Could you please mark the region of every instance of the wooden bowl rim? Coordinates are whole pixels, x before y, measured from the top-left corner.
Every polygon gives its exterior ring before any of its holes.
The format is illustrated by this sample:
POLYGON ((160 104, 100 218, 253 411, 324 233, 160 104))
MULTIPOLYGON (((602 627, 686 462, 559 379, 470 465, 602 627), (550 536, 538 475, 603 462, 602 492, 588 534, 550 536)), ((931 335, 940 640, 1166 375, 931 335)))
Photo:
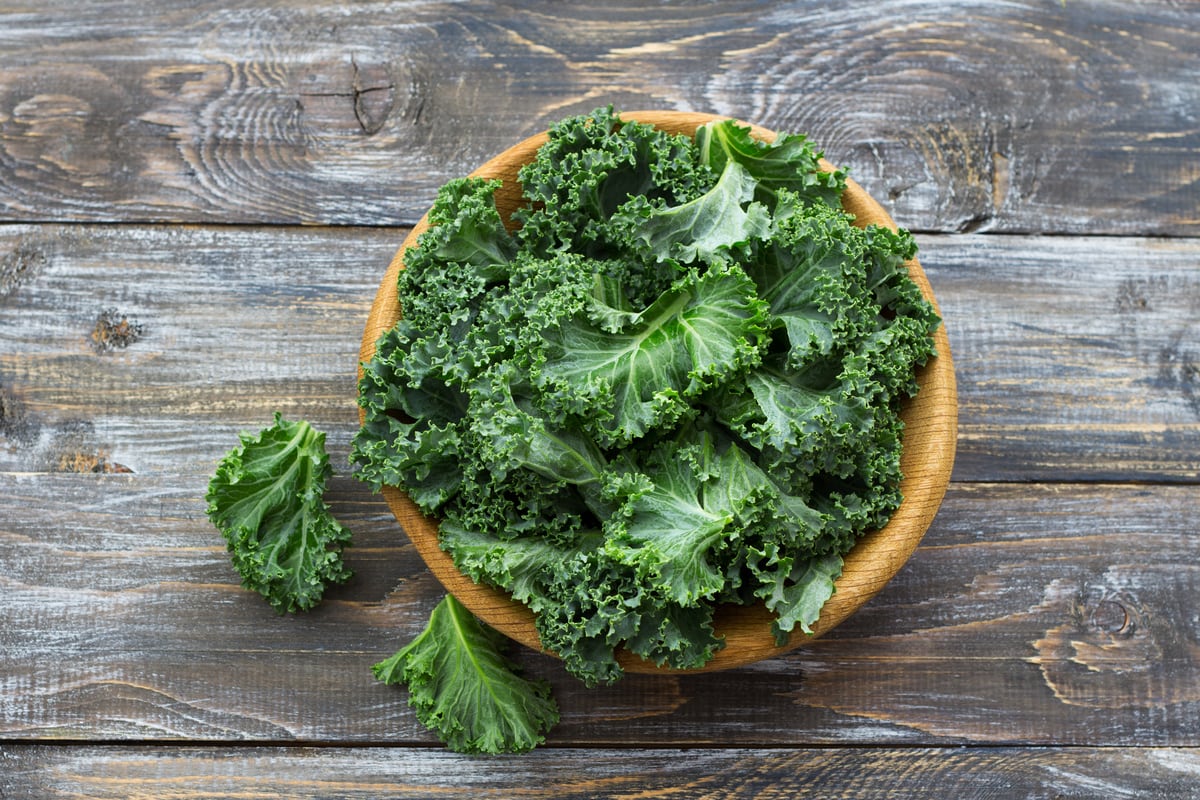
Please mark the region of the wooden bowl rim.
MULTIPOLYGON (((905 427, 901 460, 903 501, 886 526, 863 536, 848 555, 834 595, 824 606, 811 635, 795 629, 786 644, 778 646, 770 629, 772 616, 763 605, 719 607, 713 624, 727 645, 703 668, 683 671, 660 667, 622 650, 618 657, 626 671, 672 673, 710 671, 747 665, 788 651, 833 629, 878 593, 911 556, 935 516, 949 484, 957 438, 957 390, 945 323, 935 331, 936 356, 918 372, 919 392, 902 410, 905 427)), ((388 506, 430 570, 443 586, 484 622, 522 644, 544 652, 535 629, 532 611, 501 590, 471 581, 456 568, 450 556, 438 545, 438 521, 425 517, 399 488, 384 486, 382 491, 388 506)), ((427 213, 408 234, 390 263, 369 312, 361 344, 359 369, 374 356, 377 339, 400 318, 397 279, 404 253, 428 226, 427 213)), ((495 199, 505 219, 522 201, 515 169, 527 162, 547 139, 547 131, 527 138, 478 167, 470 176, 504 179, 495 199)), ((690 135, 704 123, 729 117, 701 113, 651 110, 621 113, 621 119, 646 123, 670 132, 690 135)), ((877 224, 897 229, 890 215, 854 181, 848 179, 842 205, 860 225, 877 224)), ((936 298, 918 259, 907 262, 908 271, 925 296, 937 308, 936 298)), ((777 134, 760 126, 749 125, 753 136, 771 142, 777 134)))

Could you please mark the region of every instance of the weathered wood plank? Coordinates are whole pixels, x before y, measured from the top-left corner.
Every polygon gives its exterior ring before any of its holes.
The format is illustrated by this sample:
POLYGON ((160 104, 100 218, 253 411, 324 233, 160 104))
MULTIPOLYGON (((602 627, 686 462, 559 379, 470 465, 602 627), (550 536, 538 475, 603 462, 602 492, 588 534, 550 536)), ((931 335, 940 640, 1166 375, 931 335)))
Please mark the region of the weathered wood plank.
POLYGON ((911 2, 674 4, 626 0, 601 4, 398 2, 385 7, 314 0, 272 7, 211 2, 138 4, 95 0, 20 4, 0 8, 0 218, 7 220, 158 221, 411 225, 427 207, 437 186, 559 118, 612 101, 621 108, 660 107, 731 114, 780 130, 808 132, 910 228, 932 231, 972 230, 1193 235, 1200 229, 1200 186, 1195 168, 1200 136, 1193 110, 1200 105, 1200 15, 1193 4, 1102 2, 911 2))
MULTIPOLYGON (((0 470, 17 472, 96 469, 177 472, 181 458, 213 464, 239 429, 260 427, 276 409, 323 424, 333 440, 347 442, 357 424, 354 381, 359 338, 376 286, 405 230, 284 228, 18 225, 0 227, 0 470)), ((1196 482, 1200 468, 1200 241, 1127 238, 976 236, 921 236, 922 256, 947 320, 960 388, 960 435, 956 480, 1159 480, 1196 482)))
POLYGON ((355 798, 426 798, 446 795, 485 798, 527 797, 560 800, 608 798, 710 798, 815 797, 851 800, 884 800, 902 796, 1013 797, 1112 800, 1120 798, 1196 799, 1200 757, 1195 750, 1164 748, 1065 748, 841 749, 546 750, 510 758, 480 760, 420 749, 386 748, 134 748, 23 746, 0 749, 0 794, 8 800, 53 800, 57 798, 200 797, 216 800, 249 797, 350 799, 355 798))
MULTIPOLYGON (((520 649, 517 656, 533 674, 551 679, 564 714, 550 741, 556 745, 753 745, 967 743, 1200 746, 1200 628, 1192 601, 1200 587, 1200 539, 1195 535, 1196 490, 1189 486, 955 484, 923 545, 891 584, 863 610, 821 641, 746 669, 701 675, 629 676, 611 687, 587 690, 550 658, 520 649)), ((330 497, 335 513, 356 533, 346 557, 358 576, 310 614, 278 618, 260 598, 241 589, 203 509, 204 477, 198 470, 177 475, 49 474, 0 476, 6 507, 0 530, 0 739, 250 740, 263 742, 434 743, 409 712, 403 691, 374 682, 368 667, 416 635, 441 592, 379 500, 352 479, 334 481, 330 497)))
POLYGON ((364 229, 257 231, 235 228, 12 226, 0 229, 0 261, 8 278, 0 295, 0 403, 1 468, 20 471, 103 468, 176 471, 180 459, 214 459, 238 429, 257 426, 277 409, 338 430, 329 433, 346 439, 355 424, 355 373, 358 345, 370 300, 402 233, 364 229), (197 440, 221 442, 217 447, 197 446, 197 440), (124 319, 127 330, 122 338, 114 333, 124 319))
POLYGON ((956 478, 993 480, 1134 480, 1164 478, 1195 481, 1200 475, 1200 257, 1194 243, 1166 240, 980 236, 923 239, 925 264, 938 293, 954 353, 960 400, 960 434, 956 478))

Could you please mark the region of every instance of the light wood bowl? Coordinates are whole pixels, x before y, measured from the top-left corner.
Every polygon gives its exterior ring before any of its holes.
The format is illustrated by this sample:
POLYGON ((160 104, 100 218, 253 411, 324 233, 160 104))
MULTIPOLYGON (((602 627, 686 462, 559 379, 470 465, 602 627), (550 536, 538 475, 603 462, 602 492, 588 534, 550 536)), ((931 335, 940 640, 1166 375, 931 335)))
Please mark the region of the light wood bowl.
MULTIPOLYGON (((716 612, 715 627, 727 644, 701 671, 734 668, 779 655, 833 629, 878 593, 911 556, 938 510, 949 482, 955 452, 957 428, 957 391, 948 338, 943 324, 935 334, 937 353, 917 375, 921 389, 902 411, 905 428, 901 461, 903 502, 886 526, 861 538, 848 555, 834 595, 825 605, 811 635, 795 630, 787 644, 777 647, 771 630, 772 616, 763 605, 722 607, 716 612)), ((456 569, 449 555, 438 546, 438 521, 425 517, 400 489, 384 486, 385 501, 431 571, 449 592, 486 623, 523 645, 542 650, 530 610, 500 590, 475 583, 456 569)), ((359 356, 362 362, 372 359, 378 337, 394 326, 401 314, 397 293, 397 275, 403 267, 403 253, 429 225, 423 217, 404 241, 383 278, 366 323, 359 356)), ((544 133, 528 138, 482 165, 471 175, 504 181, 496 193, 496 204, 505 220, 522 202, 517 172, 548 138, 544 133)), ((669 132, 691 134, 700 126, 719 117, 705 114, 666 111, 624 112, 623 119, 648 123, 669 132)), ((877 224, 897 227, 885 210, 856 183, 849 179, 843 198, 844 209, 855 216, 857 225, 877 224)), ((625 652, 618 654, 623 667, 629 672, 673 672, 625 652)), ((937 305, 930 284, 917 259, 907 263, 911 275, 929 301, 937 305)), ((776 133, 753 125, 752 135, 768 142, 776 133)))

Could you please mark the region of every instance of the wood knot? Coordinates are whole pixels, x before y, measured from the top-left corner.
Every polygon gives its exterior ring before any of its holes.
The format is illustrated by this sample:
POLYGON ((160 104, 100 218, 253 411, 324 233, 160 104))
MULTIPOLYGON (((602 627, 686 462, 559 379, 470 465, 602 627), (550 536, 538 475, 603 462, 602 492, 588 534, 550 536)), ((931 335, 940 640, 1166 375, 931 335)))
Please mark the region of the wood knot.
POLYGON ((361 64, 352 56, 347 63, 325 64, 321 69, 295 79, 297 91, 297 109, 302 115, 308 135, 323 138, 332 134, 362 136, 374 136, 384 130, 394 113, 397 100, 396 83, 391 76, 389 66, 384 64, 361 64))
POLYGON ((145 329, 143 324, 123 314, 118 313, 115 308, 108 308, 100 312, 91 333, 91 339, 94 350, 99 353, 125 348, 136 342, 143 336, 145 329))
POLYGON ((93 474, 130 474, 135 471, 128 466, 115 460, 112 456, 109 448, 97 441, 95 426, 90 420, 66 420, 51 432, 41 454, 42 468, 49 472, 58 473, 93 474))
POLYGON ((23 244, 20 244, 0 260, 0 302, 13 295, 24 285, 32 281, 46 265, 48 260, 46 254, 38 248, 23 244))
POLYGON ((355 117, 364 134, 373 135, 380 132, 384 127, 393 110, 395 99, 395 85, 391 80, 386 67, 377 65, 360 65, 352 59, 353 72, 354 76, 352 90, 355 117))
POLYGON ((1195 642, 1195 632, 1172 628, 1173 615, 1157 615, 1152 609, 1178 603, 1180 599, 1163 595, 1178 582, 1158 576, 1129 575, 1133 567, 1112 567, 1101 579, 1080 585, 1058 580, 1048 588, 1042 608, 1062 620, 1032 644, 1038 654, 1028 660, 1039 666, 1047 684, 1059 699, 1068 704, 1100 708, 1149 707, 1200 700, 1200 649, 1195 642))
POLYGON ((98 452, 73 452, 60 454, 58 460, 54 466, 53 471, 59 472, 85 474, 130 474, 134 471, 126 466, 112 460, 105 451, 98 452))
POLYGON ((1101 600, 1090 613, 1090 626, 1098 632, 1106 632, 1115 636, 1132 636, 1137 627, 1134 618, 1126 607, 1119 600, 1101 600))
POLYGON ((1154 276, 1147 278, 1126 278, 1118 285, 1114 304, 1116 312, 1122 314, 1141 313, 1153 311, 1162 299, 1170 296, 1171 288, 1164 276, 1154 276))
POLYGON ((15 444, 27 447, 36 443, 40 435, 41 427, 38 421, 29 413, 21 396, 15 391, 0 384, 0 438, 15 444))
POLYGON ((1155 382, 1157 386, 1165 390, 1178 392, 1188 407, 1196 417, 1200 419, 1200 363, 1193 352, 1181 348, 1178 342, 1172 342, 1158 351, 1158 368, 1155 382))
POLYGON ((112 76, 81 63, 48 64, 44 58, 26 66, 12 66, 0 87, 0 163, 5 164, 6 191, 16 203, 12 206, 26 216, 43 207, 56 207, 69 216, 76 214, 112 216, 114 208, 146 189, 139 179, 144 173, 151 140, 142 138, 136 120, 135 100, 119 74, 112 76))

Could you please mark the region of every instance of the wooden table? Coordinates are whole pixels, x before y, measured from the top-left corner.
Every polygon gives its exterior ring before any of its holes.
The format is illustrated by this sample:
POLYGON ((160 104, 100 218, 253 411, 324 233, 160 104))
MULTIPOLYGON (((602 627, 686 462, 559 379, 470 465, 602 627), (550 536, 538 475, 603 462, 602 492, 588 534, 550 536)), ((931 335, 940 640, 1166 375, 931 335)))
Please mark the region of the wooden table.
POLYGON ((125 797, 891 797, 1200 797, 1200 80, 1200 5, 1170 0, 967 2, 646 2, 564 3, 134 2, 0 0, 0 708, 0 798, 125 797), (380 499, 352 477, 345 459, 356 427, 355 357, 368 306, 391 255, 441 184, 555 120, 611 102, 618 107, 708 110, 811 136, 915 233, 953 341, 961 404, 958 461, 942 511, 915 556, 880 596, 826 639, 747 669, 688 677, 631 676, 610 688, 585 690, 548 657, 518 653, 529 673, 551 680, 564 717, 544 748, 522 756, 477 759, 446 752, 413 717, 402 690, 375 682, 368 668, 416 634, 441 593, 380 499), (209 474, 240 431, 262 428, 276 409, 325 430, 337 470, 328 499, 356 538, 347 560, 358 575, 308 615, 281 617, 240 586, 202 501, 209 474))

